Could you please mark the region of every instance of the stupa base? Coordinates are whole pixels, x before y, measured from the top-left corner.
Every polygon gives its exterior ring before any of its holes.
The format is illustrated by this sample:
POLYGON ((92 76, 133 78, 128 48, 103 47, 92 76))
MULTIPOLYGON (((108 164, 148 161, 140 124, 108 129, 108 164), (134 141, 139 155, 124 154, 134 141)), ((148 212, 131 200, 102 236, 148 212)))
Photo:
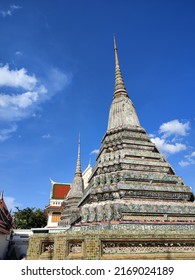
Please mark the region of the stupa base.
POLYGON ((41 259, 44 252, 50 251, 49 259, 58 260, 75 260, 79 259, 88 260, 127 259, 170 260, 174 260, 178 259, 183 260, 190 260, 195 259, 195 223, 184 224, 174 223, 127 223, 111 222, 113 223, 89 224, 75 226, 63 232, 36 234, 32 235, 29 242, 27 257, 28 260, 36 260, 41 259))

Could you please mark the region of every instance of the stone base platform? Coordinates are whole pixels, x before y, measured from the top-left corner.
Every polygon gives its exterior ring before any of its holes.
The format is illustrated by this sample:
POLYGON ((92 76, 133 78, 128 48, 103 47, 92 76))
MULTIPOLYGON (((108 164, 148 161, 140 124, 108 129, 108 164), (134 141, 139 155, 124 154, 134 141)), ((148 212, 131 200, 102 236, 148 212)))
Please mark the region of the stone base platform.
POLYGON ((190 260, 195 259, 195 224, 181 224, 177 223, 173 224, 164 223, 152 224, 144 223, 140 224, 131 224, 115 223, 111 223, 76 226, 62 232, 62 229, 53 233, 38 233, 31 236, 27 254, 27 259, 30 260, 47 259, 54 260, 75 260, 73 259, 91 260, 124 259, 173 260, 190 260))

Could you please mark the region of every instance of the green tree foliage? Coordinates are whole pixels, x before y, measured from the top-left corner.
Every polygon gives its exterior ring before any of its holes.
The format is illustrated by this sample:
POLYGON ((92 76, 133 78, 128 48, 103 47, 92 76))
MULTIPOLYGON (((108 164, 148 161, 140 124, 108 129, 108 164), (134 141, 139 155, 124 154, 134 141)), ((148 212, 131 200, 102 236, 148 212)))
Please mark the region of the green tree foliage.
POLYGON ((41 209, 31 208, 28 207, 22 210, 21 210, 17 207, 16 206, 17 211, 13 213, 15 214, 13 216, 14 220, 14 224, 17 229, 24 229, 37 228, 41 228, 47 225, 47 218, 43 211, 41 209))

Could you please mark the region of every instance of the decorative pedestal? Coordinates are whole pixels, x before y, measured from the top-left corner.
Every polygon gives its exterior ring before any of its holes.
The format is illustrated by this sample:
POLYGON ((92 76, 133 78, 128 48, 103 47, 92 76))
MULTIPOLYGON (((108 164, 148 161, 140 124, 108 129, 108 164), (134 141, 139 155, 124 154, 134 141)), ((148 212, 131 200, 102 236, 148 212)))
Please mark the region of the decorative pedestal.
POLYGON ((63 233, 34 234, 30 239, 27 257, 28 260, 43 259, 44 253, 40 250, 48 242, 54 246, 52 260, 77 259, 91 260, 120 259, 152 259, 150 260, 160 259, 164 260, 171 259, 173 260, 178 259, 195 259, 195 224, 145 224, 121 224, 115 223, 109 224, 105 224, 87 225, 78 227, 74 227, 68 231, 63 233))

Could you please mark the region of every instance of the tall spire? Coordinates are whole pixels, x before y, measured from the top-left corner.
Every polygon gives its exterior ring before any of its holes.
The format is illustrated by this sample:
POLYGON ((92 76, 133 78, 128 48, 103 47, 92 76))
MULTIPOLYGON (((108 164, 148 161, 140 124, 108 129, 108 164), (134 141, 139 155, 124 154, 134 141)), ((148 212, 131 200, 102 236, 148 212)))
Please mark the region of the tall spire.
POLYGON ((76 168, 75 175, 72 184, 72 186, 67 197, 69 199, 71 197, 81 197, 83 196, 84 186, 82 174, 81 167, 80 150, 80 135, 79 133, 78 142, 78 152, 76 168))
POLYGON ((78 154, 77 159, 76 170, 75 174, 82 174, 81 167, 80 151, 80 135, 79 133, 78 142, 78 154))
POLYGON ((124 94, 127 95, 127 92, 125 86, 120 69, 118 56, 118 52, 116 44, 116 39, 114 35, 114 45, 115 61, 115 87, 114 96, 118 95, 120 92, 120 94, 124 94))
POLYGON ((118 53, 117 47, 116 44, 116 40, 115 35, 113 35, 114 39, 114 45, 115 59, 115 65, 118 66, 119 66, 118 53))
POLYGON ((129 97, 126 89, 124 83, 120 69, 118 55, 118 51, 116 45, 116 40, 114 36, 114 42, 115 64, 115 85, 114 96, 110 109, 110 111, 108 123, 108 131, 115 129, 124 128, 140 127, 140 125, 138 117, 133 104, 129 97))
POLYGON ((79 133, 78 142, 78 153, 77 160, 76 169, 73 181, 71 185, 71 188, 68 194, 64 200, 62 204, 63 212, 62 212, 59 224, 60 227, 70 226, 73 223, 80 217, 80 211, 78 207, 78 203, 83 196, 84 190, 84 185, 82 173, 81 169, 80 150, 80 135, 79 133))

